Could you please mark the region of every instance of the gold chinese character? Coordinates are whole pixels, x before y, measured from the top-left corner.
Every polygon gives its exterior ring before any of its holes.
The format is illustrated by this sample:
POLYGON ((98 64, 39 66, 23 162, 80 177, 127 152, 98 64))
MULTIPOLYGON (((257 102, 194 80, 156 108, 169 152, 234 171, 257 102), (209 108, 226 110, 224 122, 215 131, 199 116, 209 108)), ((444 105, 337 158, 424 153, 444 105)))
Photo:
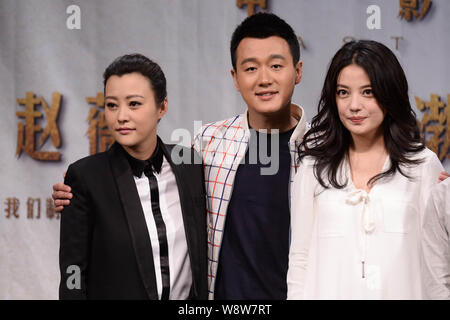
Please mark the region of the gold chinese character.
POLYGON ((400 0, 400 6, 401 8, 398 15, 402 20, 403 18, 406 20, 410 22, 413 16, 417 18, 417 19, 421 19, 426 15, 429 10, 431 6, 432 2, 431 0, 422 0, 423 3, 422 8, 419 13, 418 7, 418 3, 419 4, 418 0, 400 0))
POLYGON ((34 203, 37 203, 37 214, 36 219, 40 219, 40 198, 36 198, 34 199, 30 197, 28 197, 27 202, 27 218, 29 219, 33 219, 34 217, 34 203))
POLYGON ((247 5, 248 9, 248 16, 252 16, 255 12, 255 6, 259 6, 264 9, 266 8, 266 0, 237 0, 237 1, 236 5, 240 8, 241 8, 245 5, 247 5))
POLYGON ((90 108, 89 113, 87 120, 86 120, 89 124, 87 135, 89 136, 89 143, 90 147, 89 149, 90 155, 100 152, 106 151, 109 146, 115 142, 107 126, 105 118, 104 111, 98 108, 104 108, 104 92, 98 92, 96 97, 87 97, 86 100, 88 103, 97 105, 94 107, 90 108), (97 142, 99 142, 99 148, 97 142))
POLYGON ((53 201, 51 198, 47 198, 46 201, 46 216, 50 219, 54 219, 52 218, 59 219, 60 217, 60 213, 55 211, 55 207, 54 206, 53 201))
POLYGON ((35 124, 36 118, 40 118, 43 116, 42 112, 35 110, 35 106, 43 104, 42 105, 47 118, 47 124, 38 143, 37 148, 40 148, 50 135, 53 146, 57 148, 59 147, 61 142, 59 130, 56 122, 59 112, 61 100, 61 94, 57 92, 53 92, 50 109, 43 97, 35 98, 34 92, 26 92, 26 97, 22 99, 20 98, 17 99, 18 104, 25 106, 25 111, 20 111, 16 112, 17 117, 25 119, 25 123, 20 122, 18 125, 18 136, 16 152, 16 156, 20 156, 21 152, 23 151, 34 159, 45 161, 55 161, 60 160, 60 152, 53 152, 37 151, 35 148, 35 135, 43 130, 40 126, 35 124))
MULTIPOLYGON (((429 109, 429 112, 425 113, 421 121, 418 122, 422 134, 431 133, 432 135, 430 139, 426 141, 426 146, 436 153, 441 161, 446 157, 448 157, 450 141, 450 107, 447 99, 447 105, 442 102, 437 94, 430 94, 430 102, 425 102, 415 96, 417 107, 420 111, 425 112, 429 109), (446 135, 443 135, 445 131, 446 135)), ((448 99, 450 98, 448 94, 448 99)))
POLYGON ((16 217, 14 218, 19 218, 19 214, 17 212, 19 208, 20 203, 19 199, 18 199, 14 197, 8 197, 5 202, 4 202, 7 207, 6 208, 4 211, 7 213, 6 218, 8 218, 8 219, 12 216, 16 217))

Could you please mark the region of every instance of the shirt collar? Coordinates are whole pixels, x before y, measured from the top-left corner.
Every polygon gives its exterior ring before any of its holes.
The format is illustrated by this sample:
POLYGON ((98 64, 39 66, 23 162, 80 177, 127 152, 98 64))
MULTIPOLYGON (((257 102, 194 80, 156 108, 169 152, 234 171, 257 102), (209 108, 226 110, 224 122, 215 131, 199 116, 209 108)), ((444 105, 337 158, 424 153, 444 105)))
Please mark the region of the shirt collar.
MULTIPOLYGON (((294 143, 296 141, 301 142, 305 133, 310 126, 306 123, 306 117, 304 109, 300 106, 294 103, 291 103, 290 110, 291 116, 298 120, 298 123, 295 127, 290 139, 290 143, 294 143)), ((241 124, 246 133, 249 135, 249 131, 248 112, 248 108, 242 116, 242 120, 241 124)))
POLYGON ((126 152, 127 158, 131 168, 134 176, 141 177, 144 170, 147 166, 151 166, 153 170, 160 174, 163 161, 163 152, 160 143, 159 139, 157 139, 157 144, 155 150, 153 154, 149 159, 145 160, 140 160, 133 157, 126 152))

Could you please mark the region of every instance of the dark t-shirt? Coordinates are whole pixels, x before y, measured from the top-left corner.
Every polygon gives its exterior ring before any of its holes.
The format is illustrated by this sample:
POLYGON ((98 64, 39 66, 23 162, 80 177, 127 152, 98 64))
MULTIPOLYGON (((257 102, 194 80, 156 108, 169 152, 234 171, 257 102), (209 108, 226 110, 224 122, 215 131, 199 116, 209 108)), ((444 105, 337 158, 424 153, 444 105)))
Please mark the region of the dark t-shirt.
POLYGON ((249 146, 245 156, 245 162, 241 163, 237 171, 234 183, 234 187, 227 213, 219 260, 215 291, 215 299, 267 299, 282 300, 287 298, 287 289, 286 278, 288 266, 290 216, 288 190, 291 162, 288 142, 295 128, 275 136, 279 142, 279 169, 274 175, 261 175, 261 168, 271 166, 265 161, 264 154, 271 156, 271 135, 261 133, 251 130, 251 134, 249 146), (257 155, 251 155, 255 140, 257 147, 257 155), (267 152, 260 155, 261 146, 267 146, 267 152), (253 159, 254 164, 248 163, 253 159))

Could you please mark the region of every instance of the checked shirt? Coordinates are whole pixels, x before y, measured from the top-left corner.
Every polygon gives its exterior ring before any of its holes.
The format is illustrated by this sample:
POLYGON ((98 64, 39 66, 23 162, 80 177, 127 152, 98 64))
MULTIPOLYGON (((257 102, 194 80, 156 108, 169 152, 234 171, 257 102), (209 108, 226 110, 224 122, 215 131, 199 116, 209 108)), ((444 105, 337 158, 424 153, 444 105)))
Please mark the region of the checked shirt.
MULTIPOLYGON (((205 184, 207 199, 208 258, 208 272, 209 300, 214 298, 215 277, 217 270, 220 250, 228 205, 232 194, 234 180, 237 169, 247 150, 250 134, 247 112, 228 119, 203 125, 199 133, 195 136, 193 147, 202 156, 205 178, 205 184)), ((298 148, 307 129, 306 119, 303 109, 292 103, 291 108, 291 115, 299 121, 290 139, 289 146, 291 157, 291 168, 289 189, 297 170, 298 148)))

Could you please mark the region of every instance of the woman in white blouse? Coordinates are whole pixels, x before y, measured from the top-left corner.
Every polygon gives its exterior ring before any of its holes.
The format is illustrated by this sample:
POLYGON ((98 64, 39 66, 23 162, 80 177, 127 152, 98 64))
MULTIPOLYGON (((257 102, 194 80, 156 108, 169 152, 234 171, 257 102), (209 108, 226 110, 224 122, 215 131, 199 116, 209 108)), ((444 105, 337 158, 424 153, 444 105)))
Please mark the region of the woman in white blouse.
POLYGON ((363 40, 345 44, 332 59, 325 81, 319 105, 318 115, 314 119, 301 147, 301 165, 294 181, 292 193, 292 211, 291 216, 292 240, 289 258, 288 285, 288 299, 422 299, 420 255, 421 224, 430 188, 438 182, 438 177, 443 168, 436 155, 422 144, 414 112, 409 102, 407 81, 401 66, 393 53, 385 46, 377 42, 363 40))

